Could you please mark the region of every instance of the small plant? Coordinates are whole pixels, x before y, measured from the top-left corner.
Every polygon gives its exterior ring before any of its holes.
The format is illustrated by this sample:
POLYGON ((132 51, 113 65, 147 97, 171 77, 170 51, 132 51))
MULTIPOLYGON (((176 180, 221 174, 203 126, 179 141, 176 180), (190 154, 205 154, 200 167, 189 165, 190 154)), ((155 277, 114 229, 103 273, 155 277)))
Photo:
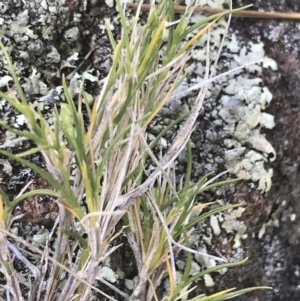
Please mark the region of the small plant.
MULTIPOLYGON (((115 291, 128 300, 157 300, 156 289, 166 274, 169 279, 170 287, 164 299, 170 301, 179 298, 183 289, 204 275, 225 267, 232 267, 242 263, 226 263, 190 276, 192 253, 200 252, 191 249, 188 238, 196 223, 215 213, 235 207, 231 205, 211 210, 193 219, 189 218, 193 211, 211 204, 196 204, 195 197, 205 190, 237 181, 230 180, 214 183, 218 177, 208 180, 210 175, 206 175, 196 183, 190 183, 192 159, 189 139, 205 95, 205 87, 200 91, 193 108, 189 114, 181 116, 171 124, 149 145, 146 141, 148 125, 170 99, 172 93, 182 80, 184 68, 190 56, 189 50, 195 41, 221 17, 230 12, 213 15, 191 26, 188 21, 189 10, 179 21, 175 21, 173 0, 163 0, 159 7, 152 9, 144 27, 139 24, 138 16, 128 25, 120 1, 116 0, 122 26, 122 39, 116 42, 107 25, 107 30, 114 52, 112 66, 99 97, 90 106, 83 88, 76 102, 71 98, 64 76, 63 83, 65 102, 54 109, 54 123, 51 127, 41 112, 31 107, 22 90, 8 53, 1 42, 0 46, 5 56, 17 90, 17 95, 9 89, 7 93, 0 92, 0 96, 26 117, 28 130, 17 130, 0 121, 1 126, 17 135, 31 140, 37 146, 29 150, 15 154, 0 149, 0 153, 25 165, 41 176, 51 185, 53 189, 41 189, 25 192, 11 201, 4 191, 0 190, 0 261, 7 281, 6 290, 11 300, 23 300, 24 296, 19 284, 20 275, 14 272, 12 255, 15 251, 6 237, 11 236, 41 256, 41 267, 37 272, 27 259, 23 261, 35 277, 28 284, 27 292, 28 300, 89 300, 92 288, 111 300, 115 300, 94 286, 100 263, 117 248, 111 244, 120 233, 116 233, 115 226, 122 220, 124 231, 132 248, 137 266, 139 280, 131 296, 110 285, 115 291), (52 250, 46 245, 42 252, 9 232, 13 209, 25 199, 33 195, 50 195, 56 198, 59 206, 59 215, 49 239, 56 233, 56 249, 52 250), (161 137, 178 122, 183 122, 183 126, 163 158, 156 158, 152 152, 161 137), (183 183, 178 186, 171 171, 172 163, 186 146, 188 151, 188 167, 183 183), (176 279, 174 254, 181 250, 187 251, 187 266, 181 279, 176 279), (46 170, 25 158, 37 152, 42 154, 46 163, 46 170), (144 168, 147 160, 152 160, 157 167, 144 181, 144 168), (196 30, 200 30, 191 40, 185 41, 186 37, 196 30), (83 111, 87 112, 88 120, 84 120, 83 111), (168 35, 168 41, 164 43, 164 35, 168 35)), ((208 297, 200 296, 191 300, 224 300, 256 288, 250 288, 238 291, 227 290, 208 297)), ((217 260, 223 259, 205 254, 217 260)))

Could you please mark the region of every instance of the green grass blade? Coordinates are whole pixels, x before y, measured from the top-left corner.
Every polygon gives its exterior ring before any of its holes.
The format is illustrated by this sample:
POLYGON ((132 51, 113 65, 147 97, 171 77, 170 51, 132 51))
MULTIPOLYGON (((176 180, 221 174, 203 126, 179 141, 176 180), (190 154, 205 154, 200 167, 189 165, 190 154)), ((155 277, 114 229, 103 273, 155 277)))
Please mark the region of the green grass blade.
POLYGON ((272 289, 272 287, 262 286, 259 286, 255 287, 251 287, 243 289, 229 293, 226 293, 222 294, 222 292, 215 294, 217 296, 210 296, 198 298, 194 298, 191 300, 189 301, 220 301, 232 299, 240 295, 257 290, 268 289, 272 289), (219 296, 216 294, 220 294, 219 296))
POLYGON ((45 195, 52 196, 57 198, 60 197, 60 193, 52 190, 46 189, 36 189, 38 190, 34 190, 24 193, 18 197, 14 199, 11 203, 12 208, 13 207, 17 206, 20 202, 32 196, 39 195, 45 195))
POLYGON ((18 92, 18 94, 23 103, 27 104, 27 101, 24 93, 22 88, 21 87, 19 83, 19 80, 14 69, 12 62, 8 53, 5 47, 1 41, 0 42, 0 47, 5 57, 8 64, 8 67, 10 72, 12 76, 16 87, 18 92))

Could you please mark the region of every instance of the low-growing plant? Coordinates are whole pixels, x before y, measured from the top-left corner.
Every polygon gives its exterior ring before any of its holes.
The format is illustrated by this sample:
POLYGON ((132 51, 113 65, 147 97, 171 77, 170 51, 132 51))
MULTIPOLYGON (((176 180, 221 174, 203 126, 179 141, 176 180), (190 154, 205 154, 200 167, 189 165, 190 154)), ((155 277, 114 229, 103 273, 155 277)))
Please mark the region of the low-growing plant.
MULTIPOLYGON (((224 263, 191 276, 192 253, 201 253, 191 248, 188 238, 196 224, 211 215, 237 206, 229 205, 207 211, 192 219, 192 212, 211 204, 197 204, 196 196, 205 190, 237 181, 227 180, 215 183, 218 176, 211 179, 206 175, 194 184, 190 181, 192 165, 191 149, 189 139, 203 102, 209 75, 209 59, 203 86, 190 113, 179 117, 148 145, 147 140, 147 128, 163 106, 168 103, 173 92, 184 76, 184 68, 190 56, 190 50, 194 42, 220 18, 234 10, 208 17, 193 25, 189 24, 188 18, 193 8, 176 21, 174 11, 174 1, 163 0, 157 8, 153 6, 144 26, 139 23, 139 11, 130 25, 126 19, 121 3, 116 1, 122 26, 122 39, 116 42, 108 25, 107 30, 113 50, 112 66, 99 96, 90 104, 81 82, 81 90, 75 103, 68 90, 66 79, 62 80, 65 102, 54 107, 54 122, 51 126, 39 109, 33 109, 23 92, 6 48, 0 43, 15 85, 16 93, 9 88, 7 93, 0 92, 0 96, 26 117, 28 130, 17 130, 0 120, 0 125, 9 131, 34 143, 35 147, 19 153, 13 153, 0 149, 0 154, 15 160, 28 167, 41 176, 51 185, 52 189, 40 189, 24 192, 11 201, 4 191, 0 189, 0 262, 5 275, 7 300, 23 300, 25 296, 19 285, 21 275, 15 272, 13 265, 14 256, 18 257, 31 272, 28 276, 27 300, 90 300, 92 288, 111 300, 116 300, 94 286, 101 262, 119 247, 112 244, 116 237, 124 232, 133 251, 138 271, 138 282, 130 296, 103 280, 109 287, 128 300, 157 300, 156 289, 167 274, 170 289, 166 292, 165 300, 178 300, 185 288, 208 273, 227 267, 233 267, 241 263, 224 263), (47 242, 42 251, 9 231, 12 221, 14 208, 24 200, 32 195, 48 195, 56 198, 59 209, 59 215, 47 242), (182 126, 168 150, 161 158, 156 158, 152 151, 162 136, 180 121, 182 126), (188 169, 181 184, 176 183, 172 170, 174 161, 186 146, 188 169), (40 256, 40 268, 34 267, 24 255, 17 254, 17 250, 9 240, 9 236, 18 241, 40 256), (187 263, 182 279, 176 279, 175 256, 181 249, 187 253, 187 263), (27 156, 41 152, 46 163, 45 169, 30 161, 27 156), (145 166, 148 161, 157 166, 145 180, 145 166), (116 233, 116 224, 122 220, 124 229, 116 233), (51 249, 49 242, 55 234, 56 249, 51 249), (198 30, 197 34, 186 42, 185 37, 198 30), (83 116, 83 112, 87 112, 87 121, 83 116)), ((199 296, 191 300, 224 300, 259 287, 236 291, 226 290, 210 296, 199 296)), ((219 261, 225 260, 208 254, 201 254, 219 261)))

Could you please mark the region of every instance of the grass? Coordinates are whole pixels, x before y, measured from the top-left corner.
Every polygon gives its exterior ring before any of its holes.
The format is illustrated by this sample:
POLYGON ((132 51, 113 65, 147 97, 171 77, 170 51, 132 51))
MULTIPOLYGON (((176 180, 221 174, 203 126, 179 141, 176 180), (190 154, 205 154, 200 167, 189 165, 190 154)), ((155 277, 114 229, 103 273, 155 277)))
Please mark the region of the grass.
MULTIPOLYGON (((7 93, 0 92, 0 96, 26 117, 28 130, 16 130, 0 120, 0 125, 19 136, 31 140, 36 147, 16 154, 0 149, 0 154, 27 166, 46 180, 53 189, 41 189, 25 192, 11 200, 4 191, 0 189, 0 261, 7 282, 5 287, 7 300, 24 300, 24 291, 19 284, 22 275, 14 270, 13 264, 17 251, 7 237, 19 242, 39 256, 39 267, 35 267, 21 254, 19 258, 29 270, 28 285, 25 290, 28 300, 89 300, 93 289, 109 300, 115 300, 94 286, 100 264, 118 248, 113 242, 122 234, 126 236, 135 258, 138 272, 138 281, 131 295, 122 292, 111 284, 105 283, 123 298, 130 300, 159 300, 155 292, 166 276, 169 280, 169 286, 164 300, 177 300, 192 283, 207 274, 225 267, 233 267, 243 263, 224 263, 224 259, 194 250, 190 247, 189 238, 196 224, 213 214, 236 207, 236 205, 229 205, 209 210, 192 219, 192 211, 207 208, 212 204, 196 204, 195 199, 198 194, 218 186, 236 182, 236 178, 217 182, 219 176, 205 175, 195 183, 190 182, 192 161, 189 139, 203 102, 209 77, 209 57, 207 61, 206 77, 192 109, 188 114, 181 116, 171 124, 151 142, 147 145, 147 128, 163 106, 170 101, 172 93, 185 76, 184 70, 195 40, 211 28, 214 23, 229 12, 225 12, 211 16, 193 25, 189 25, 188 18, 193 8, 186 12, 179 21, 175 20, 173 0, 163 0, 159 7, 151 9, 145 26, 140 25, 138 16, 128 25, 120 0, 116 2, 122 26, 122 38, 117 42, 107 25, 107 32, 114 52, 112 66, 101 92, 93 104, 89 104, 83 86, 77 100, 72 99, 68 90, 66 79, 62 79, 66 102, 54 108, 54 126, 49 124, 41 112, 31 107, 22 90, 8 53, 1 42, 1 49, 6 58, 17 92, 8 89, 7 93), (25 199, 34 195, 46 195, 55 197, 59 208, 59 215, 45 246, 38 248, 10 232, 13 209, 25 199), (183 125, 166 153, 157 159, 152 151, 162 137, 178 123, 183 125), (197 253, 223 263, 191 276, 192 253, 197 253), (187 171, 180 184, 175 182, 174 163, 183 148, 187 148, 187 171), (181 279, 176 279, 175 258, 180 250, 186 252, 187 264, 181 279), (29 161, 28 156, 41 152, 46 163, 45 169, 29 161), (155 167, 154 171, 145 179, 145 164, 150 160, 155 167), (57 248, 53 250, 48 246, 51 237, 55 237, 57 248), (196 36, 186 42, 185 37, 197 30, 196 36), (121 220, 123 227, 118 233, 115 229, 121 220), (88 120, 84 120, 83 111, 87 112, 88 120), (66 276, 61 284, 60 278, 65 272, 66 276), (168 38, 166 44, 163 39, 166 34, 168 38)), ((202 295, 189 300, 224 300, 261 287, 238 290, 232 289, 222 291, 210 296, 202 295)))

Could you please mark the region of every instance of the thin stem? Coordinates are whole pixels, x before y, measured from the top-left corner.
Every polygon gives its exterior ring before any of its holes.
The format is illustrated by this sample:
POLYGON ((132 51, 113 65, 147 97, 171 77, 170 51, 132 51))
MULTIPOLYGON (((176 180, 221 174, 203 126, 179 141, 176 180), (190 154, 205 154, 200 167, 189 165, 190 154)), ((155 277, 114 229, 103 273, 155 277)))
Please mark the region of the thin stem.
MULTIPOLYGON (((240 11, 233 14, 231 15, 234 17, 257 18, 270 19, 281 19, 296 20, 300 20, 300 13, 292 12, 269 12, 250 10, 246 10, 244 11, 240 11)), ((216 8, 204 7, 196 7, 193 12, 199 12, 204 13, 210 15, 211 15, 228 11, 227 10, 227 9, 216 8)), ((185 13, 188 8, 187 6, 174 5, 174 12, 177 13, 185 13)), ((151 4, 142 4, 141 7, 141 11, 150 11, 151 4)), ((137 9, 138 5, 137 3, 127 3, 127 6, 132 9, 135 10, 137 9)))

